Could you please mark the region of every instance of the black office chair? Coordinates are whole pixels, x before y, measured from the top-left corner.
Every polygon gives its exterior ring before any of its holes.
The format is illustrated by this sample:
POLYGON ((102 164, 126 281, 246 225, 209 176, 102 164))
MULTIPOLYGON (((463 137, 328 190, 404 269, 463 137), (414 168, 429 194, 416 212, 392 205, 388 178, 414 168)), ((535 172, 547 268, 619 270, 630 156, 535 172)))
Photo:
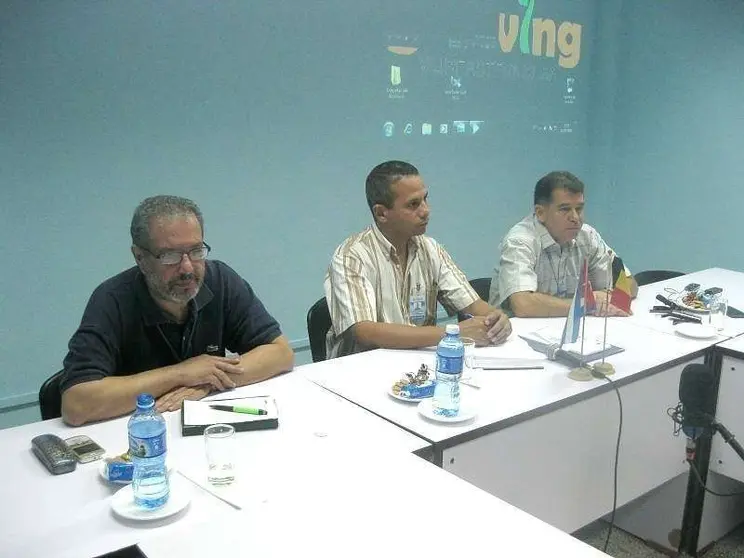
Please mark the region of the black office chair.
POLYGON ((327 359, 326 350, 326 336, 332 325, 330 314, 326 298, 324 296, 311 306, 307 314, 307 327, 312 358, 313 362, 319 362, 327 359))
MULTIPOLYGON (((490 294, 491 278, 483 277, 485 278, 478 278, 470 280, 469 282, 471 286, 476 292, 480 298, 487 302, 488 302, 490 294)), ((464 313, 458 313, 458 321, 462 321, 466 319, 464 313)))
POLYGON ((469 281, 471 286, 476 292, 480 298, 487 302, 488 302, 490 294, 491 281, 491 277, 486 277, 480 278, 473 279, 469 281))
POLYGON ((645 270, 633 275, 639 287, 640 286, 657 282, 685 275, 685 273, 677 271, 661 270, 645 270))
POLYGON ((42 385, 39 391, 39 403, 42 420, 47 420, 61 417, 61 396, 60 385, 65 371, 59 371, 46 380, 42 385))

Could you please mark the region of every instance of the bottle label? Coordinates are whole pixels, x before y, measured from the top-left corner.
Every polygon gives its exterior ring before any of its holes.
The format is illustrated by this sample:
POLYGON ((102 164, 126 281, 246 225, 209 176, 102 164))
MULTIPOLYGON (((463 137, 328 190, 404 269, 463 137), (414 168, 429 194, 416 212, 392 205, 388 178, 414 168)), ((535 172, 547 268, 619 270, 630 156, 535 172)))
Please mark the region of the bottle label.
POLYGON ((166 435, 164 431, 163 433, 157 435, 149 438, 141 438, 129 435, 129 452, 131 456, 145 458, 157 457, 166 452, 166 435))
POLYGON ((453 357, 455 356, 444 356, 437 354, 437 366, 436 371, 440 373, 451 374, 461 374, 463 367, 463 357, 461 356, 453 357))

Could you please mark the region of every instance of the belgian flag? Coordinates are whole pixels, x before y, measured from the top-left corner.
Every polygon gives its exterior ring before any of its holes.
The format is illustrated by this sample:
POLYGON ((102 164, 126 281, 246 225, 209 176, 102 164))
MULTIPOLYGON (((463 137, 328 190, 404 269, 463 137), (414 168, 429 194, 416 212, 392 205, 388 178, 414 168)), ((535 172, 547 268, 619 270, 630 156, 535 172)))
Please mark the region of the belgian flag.
POLYGON ((619 256, 614 256, 612 263, 612 268, 613 288, 610 299, 610 303, 614 306, 630 314, 631 302, 632 298, 631 294, 632 284, 632 277, 619 256))

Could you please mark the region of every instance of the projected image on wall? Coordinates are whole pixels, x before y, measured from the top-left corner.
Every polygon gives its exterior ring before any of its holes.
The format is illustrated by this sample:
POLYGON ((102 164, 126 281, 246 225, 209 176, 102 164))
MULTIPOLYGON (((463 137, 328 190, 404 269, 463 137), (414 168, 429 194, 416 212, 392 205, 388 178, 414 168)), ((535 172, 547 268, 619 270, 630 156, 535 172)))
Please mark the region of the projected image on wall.
POLYGON ((545 135, 567 135, 578 131, 582 124, 581 64, 583 26, 579 22, 548 17, 540 12, 534 0, 499 2, 502 7, 470 5, 470 14, 460 14, 458 28, 465 21, 470 29, 413 28, 402 32, 389 30, 383 39, 377 85, 388 112, 379 122, 381 135, 388 138, 419 136, 467 137, 514 131, 545 135), (505 6, 518 8, 511 14, 505 6))

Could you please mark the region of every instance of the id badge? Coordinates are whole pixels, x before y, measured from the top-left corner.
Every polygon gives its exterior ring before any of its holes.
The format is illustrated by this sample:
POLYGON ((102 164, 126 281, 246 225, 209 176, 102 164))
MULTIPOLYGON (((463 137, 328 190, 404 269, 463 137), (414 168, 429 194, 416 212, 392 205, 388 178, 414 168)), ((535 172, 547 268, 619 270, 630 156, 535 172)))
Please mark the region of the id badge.
POLYGON ((416 325, 420 325, 424 324, 426 317, 426 298, 424 294, 411 294, 409 300, 409 313, 411 322, 416 325))

